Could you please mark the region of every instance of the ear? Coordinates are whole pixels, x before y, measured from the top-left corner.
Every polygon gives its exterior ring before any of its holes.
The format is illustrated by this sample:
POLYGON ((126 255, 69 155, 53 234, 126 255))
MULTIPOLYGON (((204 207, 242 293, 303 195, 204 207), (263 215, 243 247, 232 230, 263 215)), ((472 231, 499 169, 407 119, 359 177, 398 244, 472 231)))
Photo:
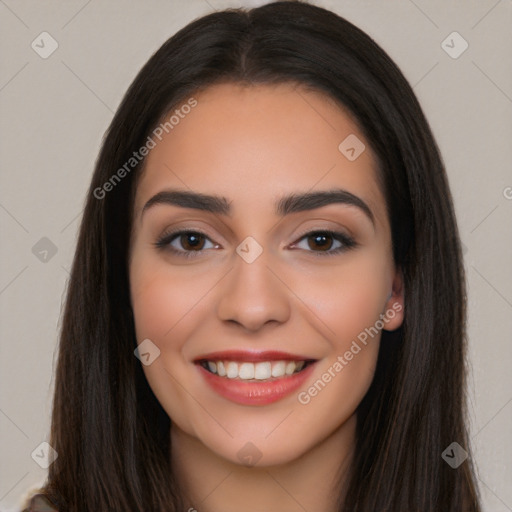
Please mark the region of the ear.
POLYGON ((404 289, 403 274, 401 269, 397 269, 393 278, 392 289, 387 301, 383 312, 384 330, 393 331, 397 329, 402 325, 404 317, 404 289))

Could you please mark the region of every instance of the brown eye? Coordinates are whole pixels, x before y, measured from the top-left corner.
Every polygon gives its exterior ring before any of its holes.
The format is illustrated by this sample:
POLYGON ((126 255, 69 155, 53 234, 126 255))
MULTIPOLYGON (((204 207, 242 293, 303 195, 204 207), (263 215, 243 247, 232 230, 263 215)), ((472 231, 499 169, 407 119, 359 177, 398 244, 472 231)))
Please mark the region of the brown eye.
POLYGON ((308 243, 308 246, 312 249, 319 249, 323 251, 328 250, 332 247, 333 243, 333 239, 332 235, 324 233, 315 233, 307 237, 309 241, 312 241, 312 243, 308 243))
POLYGON ((335 255, 346 251, 359 245, 353 238, 343 233, 326 230, 327 231, 315 231, 305 234, 298 242, 291 246, 303 249, 304 247, 301 247, 302 240, 307 239, 307 244, 306 251, 315 253, 318 256, 322 256, 335 255))
POLYGON ((191 232, 181 233, 178 237, 182 247, 186 250, 201 250, 203 247, 205 242, 205 238, 203 234, 191 232))
POLYGON ((176 254, 186 256, 192 256, 196 253, 200 254, 203 250, 216 247, 206 235, 200 232, 183 230, 163 235, 154 245, 159 249, 164 250, 168 250, 176 254), (210 246, 205 246, 208 242, 210 246))

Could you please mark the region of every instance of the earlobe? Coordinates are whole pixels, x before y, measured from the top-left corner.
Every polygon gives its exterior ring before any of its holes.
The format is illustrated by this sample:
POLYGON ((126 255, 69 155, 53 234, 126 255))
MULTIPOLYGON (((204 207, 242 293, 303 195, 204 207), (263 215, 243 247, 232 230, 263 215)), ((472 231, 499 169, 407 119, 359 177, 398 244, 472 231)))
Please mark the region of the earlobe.
POLYGON ((384 319, 385 325, 384 330, 393 331, 397 329, 402 325, 404 317, 404 291, 403 274, 400 268, 398 269, 395 275, 391 291, 386 302, 384 313, 384 319))

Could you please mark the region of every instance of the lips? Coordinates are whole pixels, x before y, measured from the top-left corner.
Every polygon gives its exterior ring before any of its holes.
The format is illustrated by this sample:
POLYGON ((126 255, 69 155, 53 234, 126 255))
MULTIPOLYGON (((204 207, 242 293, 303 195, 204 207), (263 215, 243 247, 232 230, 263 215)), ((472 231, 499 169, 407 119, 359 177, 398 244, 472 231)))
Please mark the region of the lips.
POLYGON ((202 355, 194 360, 202 376, 212 389, 223 397, 240 404, 249 405, 265 405, 281 399, 288 395, 298 388, 308 377, 316 360, 306 356, 274 351, 225 351, 202 355))
POLYGON ((204 360, 216 361, 217 360, 237 361, 246 362, 273 361, 281 360, 290 361, 312 360, 310 357, 278 351, 252 351, 230 350, 228 351, 215 352, 196 357, 194 361, 197 362, 204 360))

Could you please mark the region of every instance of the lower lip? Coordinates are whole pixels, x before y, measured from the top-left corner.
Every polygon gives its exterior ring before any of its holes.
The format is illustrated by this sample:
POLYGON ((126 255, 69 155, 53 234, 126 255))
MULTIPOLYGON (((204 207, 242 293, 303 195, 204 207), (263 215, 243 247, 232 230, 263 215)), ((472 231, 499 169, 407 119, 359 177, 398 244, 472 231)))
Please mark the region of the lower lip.
POLYGON ((221 377, 208 371, 204 367, 199 364, 197 366, 206 381, 215 392, 227 399, 233 402, 244 405, 266 405, 278 401, 294 392, 306 381, 313 371, 314 363, 311 363, 303 370, 293 375, 275 379, 270 381, 253 382, 247 382, 237 379, 230 379, 226 377, 221 377))

